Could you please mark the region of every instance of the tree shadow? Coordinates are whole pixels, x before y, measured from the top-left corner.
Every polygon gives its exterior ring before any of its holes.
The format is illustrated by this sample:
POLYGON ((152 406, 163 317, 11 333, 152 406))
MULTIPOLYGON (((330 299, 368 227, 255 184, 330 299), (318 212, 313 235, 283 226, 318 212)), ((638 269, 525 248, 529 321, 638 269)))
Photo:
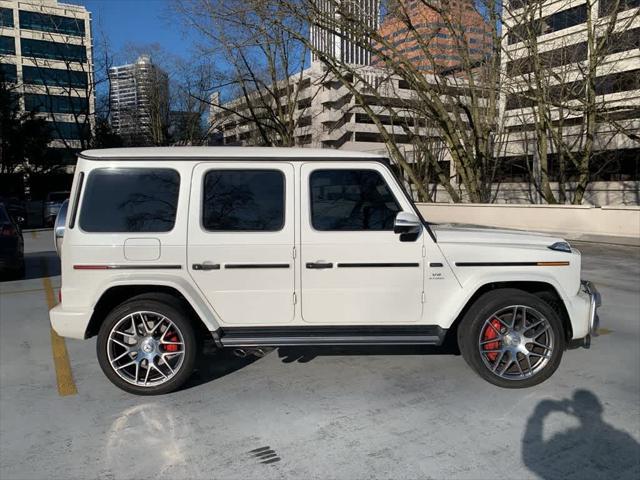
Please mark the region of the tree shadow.
POLYGON ((572 398, 560 401, 544 400, 538 404, 528 421, 522 444, 522 459, 527 468, 544 479, 563 479, 572 478, 581 479, 640 478, 640 444, 628 433, 618 430, 603 420, 603 407, 596 395, 586 390, 576 390, 572 398), (544 422, 552 412, 559 412, 576 417, 581 425, 556 434, 546 441, 543 437, 544 422))

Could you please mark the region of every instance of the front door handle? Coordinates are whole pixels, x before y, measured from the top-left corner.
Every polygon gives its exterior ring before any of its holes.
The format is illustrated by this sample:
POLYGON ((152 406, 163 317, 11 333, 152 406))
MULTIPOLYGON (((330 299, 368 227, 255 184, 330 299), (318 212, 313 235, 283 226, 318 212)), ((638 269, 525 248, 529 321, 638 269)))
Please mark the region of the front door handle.
POLYGON ((191 266, 193 270, 203 271, 216 270, 220 270, 220 264, 216 264, 205 262, 203 263, 195 263, 191 266))
POLYGON ((311 269, 328 269, 333 268, 333 263, 331 263, 320 261, 316 261, 318 262, 312 262, 306 263, 306 268, 311 269))

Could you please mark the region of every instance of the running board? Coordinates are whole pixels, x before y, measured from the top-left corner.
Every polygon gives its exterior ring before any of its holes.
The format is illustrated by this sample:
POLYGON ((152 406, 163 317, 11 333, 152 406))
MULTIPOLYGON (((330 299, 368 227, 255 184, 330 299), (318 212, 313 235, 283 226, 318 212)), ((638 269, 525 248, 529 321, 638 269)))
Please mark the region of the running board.
POLYGON ((422 325, 420 326, 332 326, 320 327, 316 326, 274 327, 227 327, 217 330, 214 335, 223 347, 263 347, 338 345, 441 345, 447 331, 436 325, 422 325))

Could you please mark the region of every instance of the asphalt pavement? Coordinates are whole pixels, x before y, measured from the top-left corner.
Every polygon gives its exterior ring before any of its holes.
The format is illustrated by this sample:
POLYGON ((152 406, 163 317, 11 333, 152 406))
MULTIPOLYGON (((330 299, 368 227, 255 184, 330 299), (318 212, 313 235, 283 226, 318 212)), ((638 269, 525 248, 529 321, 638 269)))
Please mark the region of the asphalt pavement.
POLYGON ((595 282, 603 295, 601 334, 589 349, 568 350, 557 373, 544 384, 525 390, 502 390, 479 379, 459 356, 446 349, 421 347, 278 349, 261 358, 238 359, 227 353, 209 353, 186 389, 162 397, 137 397, 118 390, 101 373, 95 355, 95 340, 65 340, 74 389, 60 390, 52 353, 57 352, 46 313, 59 285, 59 264, 51 248, 51 231, 26 233, 27 273, 25 280, 0 282, 0 478, 4 480, 50 478, 151 479, 240 479, 483 478, 640 479, 640 248, 592 244, 576 244, 583 252, 584 277, 595 282))

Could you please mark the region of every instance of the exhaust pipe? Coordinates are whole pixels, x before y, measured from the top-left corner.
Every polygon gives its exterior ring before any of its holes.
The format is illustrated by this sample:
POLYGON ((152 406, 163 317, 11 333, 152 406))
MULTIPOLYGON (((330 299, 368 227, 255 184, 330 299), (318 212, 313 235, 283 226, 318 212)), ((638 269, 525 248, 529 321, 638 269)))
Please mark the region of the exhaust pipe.
POLYGON ((243 349, 239 348, 237 348, 233 350, 233 354, 238 357, 241 358, 245 358, 247 355, 247 351, 243 349))

